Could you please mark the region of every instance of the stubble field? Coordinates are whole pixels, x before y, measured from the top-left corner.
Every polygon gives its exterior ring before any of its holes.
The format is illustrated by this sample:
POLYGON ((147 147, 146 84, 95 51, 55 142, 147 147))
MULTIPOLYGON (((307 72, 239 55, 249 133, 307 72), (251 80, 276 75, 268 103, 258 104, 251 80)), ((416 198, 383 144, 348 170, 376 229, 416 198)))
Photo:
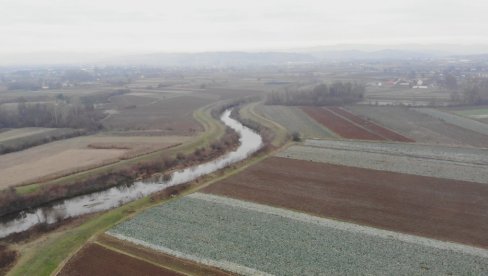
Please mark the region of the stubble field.
POLYGON ((87 169, 92 168, 130 158, 143 154, 170 147, 177 144, 187 141, 190 137, 170 136, 151 137, 145 136, 128 137, 122 136, 111 136, 96 135, 73 138, 54 142, 35 147, 18 152, 6 154, 0 156, 0 174, 2 177, 0 188, 5 188, 11 186, 27 183, 39 180, 50 179, 87 169))
POLYGON ((104 126, 110 130, 156 130, 163 131, 168 135, 194 135, 198 131, 203 131, 202 126, 193 117, 193 112, 199 108, 214 102, 212 100, 204 97, 184 96, 180 96, 159 101, 156 101, 146 105, 137 105, 122 109, 117 113, 103 121, 104 126))

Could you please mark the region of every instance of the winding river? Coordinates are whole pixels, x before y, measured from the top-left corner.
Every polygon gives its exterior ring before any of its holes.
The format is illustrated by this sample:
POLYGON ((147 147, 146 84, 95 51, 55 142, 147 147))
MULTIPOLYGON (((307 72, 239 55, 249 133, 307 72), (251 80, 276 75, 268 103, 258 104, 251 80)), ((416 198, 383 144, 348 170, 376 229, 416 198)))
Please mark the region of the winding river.
POLYGON ((222 122, 229 127, 235 130, 239 135, 240 146, 237 149, 209 162, 193 166, 173 173, 169 180, 157 182, 136 182, 132 185, 128 186, 118 186, 102 191, 67 199, 48 206, 41 207, 33 210, 20 212, 16 217, 8 221, 0 223, 0 239, 11 234, 25 231, 37 225, 46 223, 51 224, 65 219, 96 212, 112 209, 172 186, 182 184, 193 180, 199 177, 216 171, 225 167, 230 164, 243 160, 261 148, 263 144, 261 136, 234 119, 230 117, 231 110, 226 110, 221 117, 222 122))

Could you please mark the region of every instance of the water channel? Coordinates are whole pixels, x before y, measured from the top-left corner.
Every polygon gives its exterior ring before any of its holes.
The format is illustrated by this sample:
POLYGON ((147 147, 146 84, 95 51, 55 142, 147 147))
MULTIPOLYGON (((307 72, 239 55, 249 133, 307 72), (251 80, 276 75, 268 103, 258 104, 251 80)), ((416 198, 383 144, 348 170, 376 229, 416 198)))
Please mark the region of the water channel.
POLYGON ((236 131, 239 135, 240 146, 237 149, 211 161, 174 172, 167 181, 149 182, 138 181, 131 185, 118 186, 110 188, 106 190, 76 197, 57 202, 51 205, 45 206, 29 211, 20 212, 17 216, 8 221, 0 223, 0 239, 11 234, 25 231, 39 224, 51 224, 62 220, 96 212, 112 209, 175 185, 186 183, 204 175, 214 172, 236 162, 243 160, 261 148, 263 144, 261 136, 234 119, 230 117, 231 110, 226 110, 221 117, 221 121, 227 126, 236 131))

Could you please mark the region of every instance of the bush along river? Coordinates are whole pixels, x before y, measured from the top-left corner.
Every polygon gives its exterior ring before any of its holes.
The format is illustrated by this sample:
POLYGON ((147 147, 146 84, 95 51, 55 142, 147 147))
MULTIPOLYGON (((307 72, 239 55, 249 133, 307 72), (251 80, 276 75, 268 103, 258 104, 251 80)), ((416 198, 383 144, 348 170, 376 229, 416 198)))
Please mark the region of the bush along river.
POLYGON ((246 127, 236 120, 230 117, 231 110, 226 110, 221 116, 221 121, 227 126, 236 131, 239 135, 239 140, 240 144, 237 149, 222 156, 214 160, 174 172, 167 179, 156 182, 151 182, 139 181, 127 186, 126 185, 113 187, 106 190, 67 199, 45 206, 28 211, 23 211, 14 216, 9 220, 0 223, 0 239, 14 233, 19 233, 41 224, 52 224, 67 219, 91 213, 107 210, 118 207, 124 204, 163 190, 169 187, 189 182, 197 178, 216 171, 236 162, 244 160, 262 147, 263 143, 262 137, 248 127, 246 127))

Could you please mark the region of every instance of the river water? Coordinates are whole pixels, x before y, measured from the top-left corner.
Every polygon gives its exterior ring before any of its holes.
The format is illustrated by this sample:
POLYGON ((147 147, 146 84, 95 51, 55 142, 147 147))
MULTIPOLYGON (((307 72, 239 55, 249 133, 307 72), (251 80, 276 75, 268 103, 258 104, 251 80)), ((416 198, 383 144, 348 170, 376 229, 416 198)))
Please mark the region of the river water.
POLYGON ((45 223, 50 224, 69 218, 91 213, 107 210, 118 207, 124 204, 141 198, 169 187, 191 181, 199 177, 216 171, 225 167, 230 164, 243 160, 261 148, 263 144, 261 136, 234 119, 230 117, 231 110, 227 110, 222 114, 221 119, 224 124, 233 129, 239 134, 240 145, 237 149, 209 162, 193 166, 173 173, 169 180, 157 182, 137 182, 128 186, 116 186, 103 191, 93 193, 64 200, 48 206, 41 207, 31 211, 25 211, 21 212, 14 218, 8 221, 0 223, 0 239, 11 234, 25 231, 37 225, 45 223))

